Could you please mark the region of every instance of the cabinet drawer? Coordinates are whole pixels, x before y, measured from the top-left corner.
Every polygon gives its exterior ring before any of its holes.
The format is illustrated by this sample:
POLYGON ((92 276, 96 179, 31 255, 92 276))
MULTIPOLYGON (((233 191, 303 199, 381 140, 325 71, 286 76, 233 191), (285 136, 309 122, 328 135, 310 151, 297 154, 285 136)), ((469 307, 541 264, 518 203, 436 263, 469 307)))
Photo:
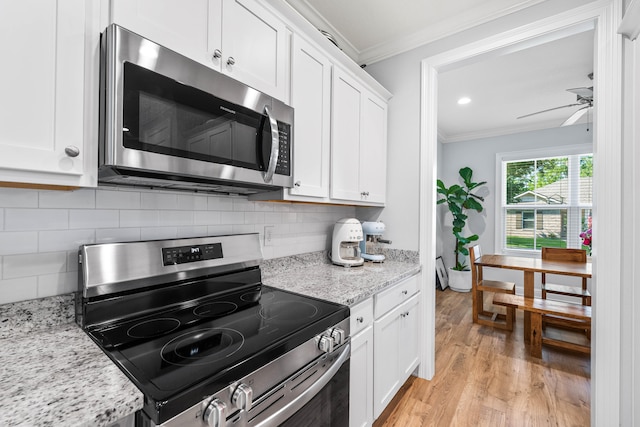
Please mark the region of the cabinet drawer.
POLYGON ((379 318, 392 309, 406 300, 418 291, 419 285, 418 275, 414 275, 398 284, 375 295, 375 319, 379 318))
POLYGON ((373 323, 373 298, 370 298, 362 302, 351 308, 350 313, 350 334, 352 337, 373 323))

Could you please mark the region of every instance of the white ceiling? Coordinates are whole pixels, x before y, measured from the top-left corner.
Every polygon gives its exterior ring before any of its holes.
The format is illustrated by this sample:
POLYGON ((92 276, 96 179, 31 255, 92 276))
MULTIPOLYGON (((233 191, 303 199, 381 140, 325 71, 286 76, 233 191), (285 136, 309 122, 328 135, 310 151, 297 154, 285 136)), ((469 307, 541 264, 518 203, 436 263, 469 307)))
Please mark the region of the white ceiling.
MULTIPOLYGON (((438 92, 439 106, 438 117, 440 138, 444 143, 558 126, 579 107, 565 108, 517 120, 519 116, 576 102, 576 96, 565 89, 593 86, 587 75, 593 71, 593 30, 583 32, 506 55, 493 57, 440 74, 438 92), (473 101, 465 106, 456 105, 460 96, 469 96, 473 101)), ((385 0, 286 0, 315 26, 332 34, 342 50, 359 63, 371 63, 538 3, 545 0, 458 0, 454 1, 434 0, 404 0, 397 2, 385 0)), ((586 115, 577 123, 584 123, 588 119, 586 115)))

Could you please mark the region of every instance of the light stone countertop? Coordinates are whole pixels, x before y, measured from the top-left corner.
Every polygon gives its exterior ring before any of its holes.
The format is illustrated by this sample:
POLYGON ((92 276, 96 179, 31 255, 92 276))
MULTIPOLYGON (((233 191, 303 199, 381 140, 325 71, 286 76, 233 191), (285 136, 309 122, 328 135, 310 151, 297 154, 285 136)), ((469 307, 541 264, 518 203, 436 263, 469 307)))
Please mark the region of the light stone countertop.
POLYGON ((89 337, 83 330, 73 323, 73 294, 56 297, 29 301, 0 306, 0 426, 107 426, 143 407, 143 395, 89 337))
MULTIPOLYGON (((73 294, 0 305, 0 426, 89 426, 94 427, 106 426, 141 409, 143 404, 143 395, 74 321, 73 294)), ((396 283, 419 272, 421 267, 414 252, 395 251, 390 253, 386 261, 380 264, 366 263, 361 267, 346 268, 332 265, 322 252, 264 261, 262 265, 263 284, 351 306, 396 283)))
POLYGON ((265 261, 263 265, 262 281, 265 285, 351 306, 364 300, 386 288, 420 272, 421 268, 416 256, 401 254, 401 256, 390 257, 382 263, 365 262, 364 266, 356 267, 342 267, 331 264, 326 257, 318 254, 312 254, 265 261))

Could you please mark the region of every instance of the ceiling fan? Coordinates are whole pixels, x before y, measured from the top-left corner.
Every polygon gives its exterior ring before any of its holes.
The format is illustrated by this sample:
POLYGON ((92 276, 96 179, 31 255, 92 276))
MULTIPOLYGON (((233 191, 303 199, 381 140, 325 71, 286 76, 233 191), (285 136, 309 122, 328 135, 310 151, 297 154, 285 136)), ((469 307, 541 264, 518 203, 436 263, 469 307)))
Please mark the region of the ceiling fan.
MULTIPOLYGON (((565 89, 570 92, 576 94, 577 98, 576 103, 561 106, 548 109, 517 117, 517 119, 520 119, 547 112, 569 107, 580 106, 582 107, 577 110, 562 123, 561 126, 566 126, 575 124, 582 116, 593 108, 593 87, 579 87, 577 88, 565 89)), ((593 78, 593 72, 587 76, 592 80, 593 78)))

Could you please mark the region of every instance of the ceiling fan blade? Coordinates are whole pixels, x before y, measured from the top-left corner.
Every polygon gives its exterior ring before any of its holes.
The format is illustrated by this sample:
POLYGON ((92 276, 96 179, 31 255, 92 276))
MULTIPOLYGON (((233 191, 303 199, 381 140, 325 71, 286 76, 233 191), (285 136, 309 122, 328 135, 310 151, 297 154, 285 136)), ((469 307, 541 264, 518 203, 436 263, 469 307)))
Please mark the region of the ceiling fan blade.
POLYGON ((593 87, 588 88, 586 87, 578 87, 580 88, 576 88, 566 89, 566 90, 579 96, 583 98, 593 98, 593 87))
POLYGON ((543 113, 560 109, 570 107, 581 105, 585 105, 581 103, 573 103, 575 104, 571 104, 553 108, 540 111, 517 117, 517 119, 521 119, 524 118, 543 113))
POLYGON ((560 125, 562 126, 566 126, 575 124, 590 108, 593 108, 590 106, 586 106, 574 112, 568 119, 567 119, 560 125))

